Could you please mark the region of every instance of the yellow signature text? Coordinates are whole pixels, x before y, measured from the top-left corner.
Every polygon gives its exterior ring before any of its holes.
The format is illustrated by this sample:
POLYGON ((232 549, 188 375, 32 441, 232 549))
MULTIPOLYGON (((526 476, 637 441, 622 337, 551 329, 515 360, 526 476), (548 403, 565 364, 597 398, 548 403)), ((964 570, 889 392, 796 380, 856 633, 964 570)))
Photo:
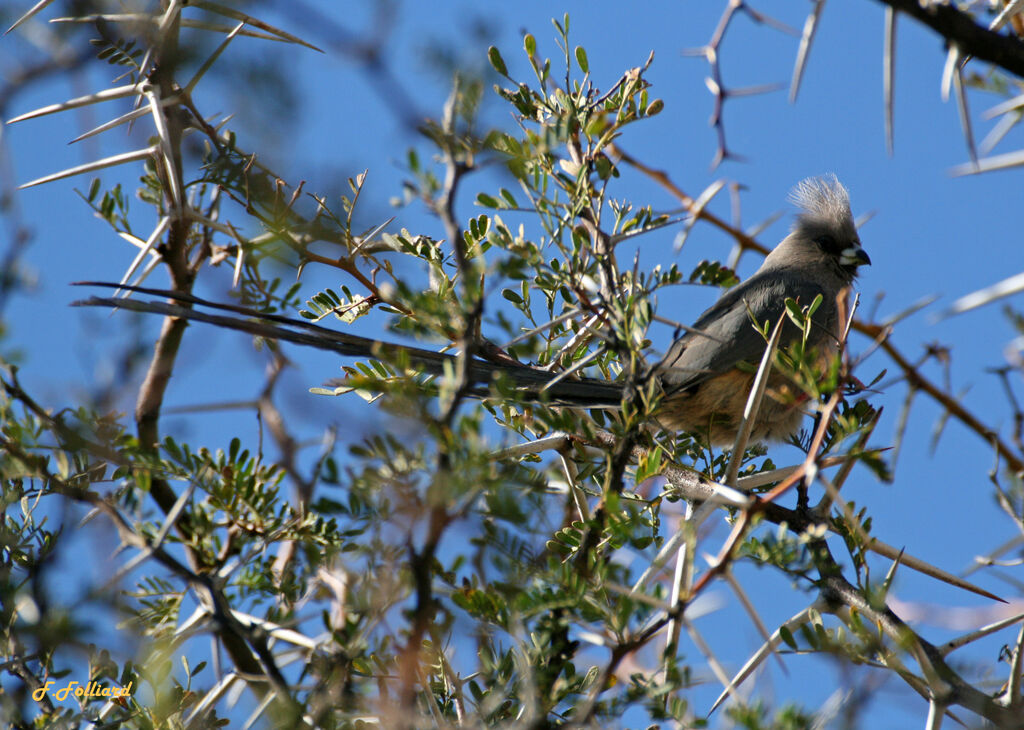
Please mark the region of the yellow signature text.
POLYGON ((97 682, 90 681, 83 686, 80 682, 73 680, 59 688, 51 689, 56 680, 47 680, 44 686, 33 691, 33 699, 37 702, 41 702, 45 696, 50 695, 62 702, 71 697, 83 699, 94 698, 122 698, 131 694, 133 682, 121 687, 112 687, 102 686, 97 682))

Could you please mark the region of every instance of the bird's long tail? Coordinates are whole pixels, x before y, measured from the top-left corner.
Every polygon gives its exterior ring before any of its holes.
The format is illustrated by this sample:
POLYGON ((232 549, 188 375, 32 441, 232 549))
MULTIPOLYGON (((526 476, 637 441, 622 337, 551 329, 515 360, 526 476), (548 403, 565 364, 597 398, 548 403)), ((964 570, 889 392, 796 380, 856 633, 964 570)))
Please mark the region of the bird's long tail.
MULTIPOLYGON (((400 357, 424 373, 441 374, 457 360, 455 355, 412 346, 401 345, 336 331, 313 323, 280 315, 262 313, 247 307, 210 301, 178 292, 102 282, 80 282, 79 285, 109 287, 166 298, 172 301, 147 301, 116 297, 92 297, 74 302, 72 306, 89 306, 124 309, 186 319, 267 338, 334 352, 347 357, 380 359, 386 361, 400 357)), ((474 358, 470 365, 469 376, 473 385, 470 395, 484 398, 489 392, 489 385, 499 374, 512 382, 525 400, 540 400, 556 404, 587 408, 614 407, 621 403, 623 388, 621 383, 591 378, 559 378, 558 374, 511 362, 497 363, 474 358)))

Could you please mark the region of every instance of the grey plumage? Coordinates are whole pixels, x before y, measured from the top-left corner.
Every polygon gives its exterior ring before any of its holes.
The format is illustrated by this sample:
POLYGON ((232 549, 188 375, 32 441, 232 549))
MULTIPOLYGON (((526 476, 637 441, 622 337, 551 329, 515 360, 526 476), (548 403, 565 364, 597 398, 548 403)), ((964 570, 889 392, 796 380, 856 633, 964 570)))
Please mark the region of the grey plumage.
MULTIPOLYGON (((659 420, 665 427, 704 434, 713 443, 732 441, 753 377, 736 369, 741 362, 757 363, 766 348, 765 338, 754 328, 752 320, 774 324, 782 315, 787 297, 806 307, 820 294, 824 300, 811 318, 814 324, 808 344, 825 354, 835 351, 838 336, 837 295, 855 279, 857 266, 871 263, 861 246, 850 209, 847 191, 834 176, 802 180, 790 198, 802 209, 789 235, 767 256, 756 273, 728 291, 694 323, 693 329, 676 340, 652 371, 662 384, 666 401, 659 420)), ((792 402, 764 402, 751 437, 758 440, 782 438, 798 429, 801 413, 792 402)), ((781 345, 788 345, 800 334, 794 324, 786 322, 781 345)), ((784 385, 777 376, 769 380, 769 389, 784 385)))
MULTIPOLYGON (((774 324, 782 315, 787 297, 806 307, 820 294, 824 299, 814 315, 809 345, 825 356, 836 350, 839 323, 836 298, 841 290, 853 282, 857 267, 871 262, 860 245, 845 188, 833 176, 803 180, 791 197, 801 210, 789 235, 767 256, 754 276, 727 291, 668 349, 664 358, 640 376, 643 382, 654 380, 665 396, 656 418, 663 427, 695 433, 714 443, 732 442, 754 376, 741 364, 758 362, 767 346, 750 319, 774 324)), ((77 305, 110 306, 180 317, 357 357, 388 357, 400 352, 413 365, 429 373, 441 373, 453 356, 420 348, 391 344, 334 331, 305 321, 258 313, 241 307, 208 302, 189 295, 135 287, 123 287, 183 302, 239 314, 249 318, 212 314, 179 304, 93 297, 77 305)), ((624 384, 590 378, 557 378, 555 374, 531 366, 475 360, 470 368, 474 396, 487 396, 490 382, 500 373, 515 383, 524 396, 577 407, 614 407, 621 403, 624 384)), ((774 373, 768 380, 769 390, 751 434, 755 440, 782 438, 797 430, 802 416, 796 394, 789 392, 785 377, 774 373)), ((787 323, 781 345, 790 344, 800 334, 794 325, 787 323)))

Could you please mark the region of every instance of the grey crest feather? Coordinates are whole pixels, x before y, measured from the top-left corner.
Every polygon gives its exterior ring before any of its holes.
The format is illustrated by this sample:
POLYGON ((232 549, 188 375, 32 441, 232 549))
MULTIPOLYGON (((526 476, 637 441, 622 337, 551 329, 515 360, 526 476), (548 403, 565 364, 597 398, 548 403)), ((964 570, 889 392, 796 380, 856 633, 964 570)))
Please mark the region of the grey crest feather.
POLYGON ((852 225, 852 214, 847 190, 838 180, 834 174, 808 178, 800 182, 790 195, 790 200, 802 211, 797 217, 794 229, 811 227, 852 225))

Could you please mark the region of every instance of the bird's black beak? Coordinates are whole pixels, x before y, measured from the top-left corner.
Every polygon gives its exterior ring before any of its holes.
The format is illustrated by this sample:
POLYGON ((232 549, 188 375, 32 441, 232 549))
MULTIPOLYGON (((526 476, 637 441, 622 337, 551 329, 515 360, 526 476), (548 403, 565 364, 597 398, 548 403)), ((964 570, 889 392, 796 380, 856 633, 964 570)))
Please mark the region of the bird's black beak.
POLYGON ((871 260, 867 253, 859 246, 855 245, 845 249, 840 254, 839 262, 842 266, 853 267, 871 264, 871 260))

